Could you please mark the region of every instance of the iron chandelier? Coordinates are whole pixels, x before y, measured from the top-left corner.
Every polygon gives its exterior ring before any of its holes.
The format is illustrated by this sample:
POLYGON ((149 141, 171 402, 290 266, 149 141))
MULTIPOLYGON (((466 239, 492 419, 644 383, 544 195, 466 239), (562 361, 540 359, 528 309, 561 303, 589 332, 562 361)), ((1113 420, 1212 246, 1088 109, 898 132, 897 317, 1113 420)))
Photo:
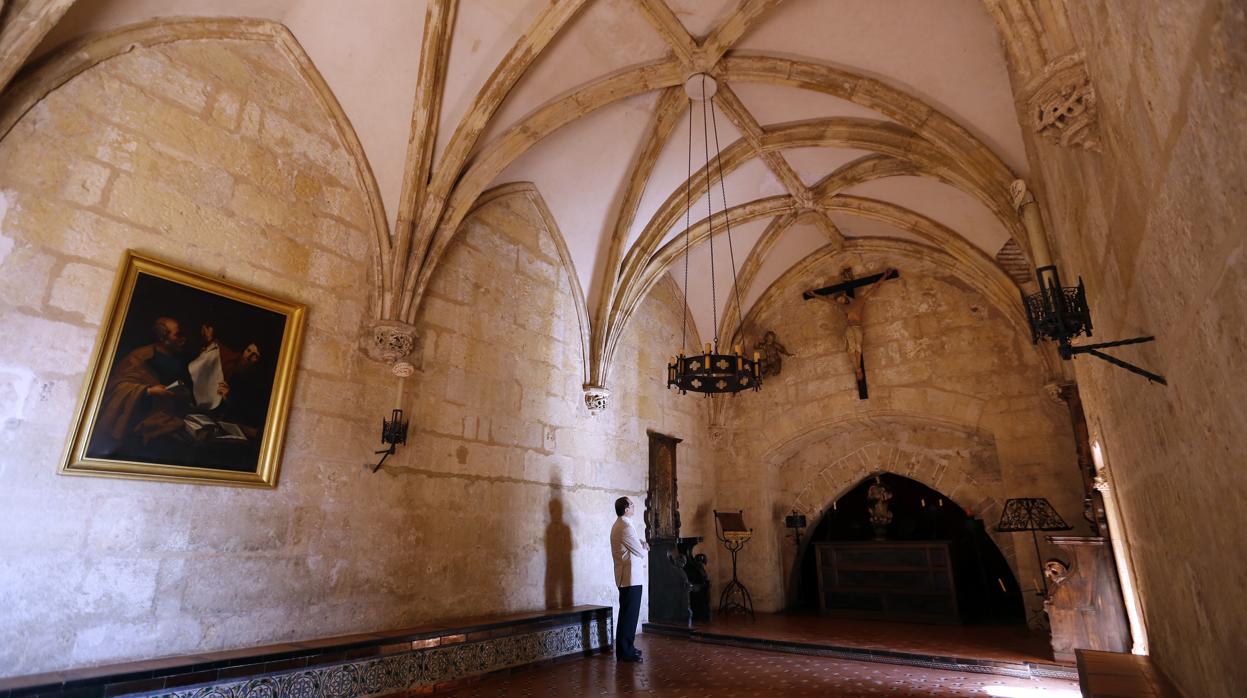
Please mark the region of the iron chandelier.
POLYGON ((718 83, 703 72, 689 76, 684 85, 689 101, 688 167, 684 263, 684 322, 680 352, 667 366, 667 387, 678 389, 682 395, 689 391, 707 394, 736 393, 747 389, 760 390, 762 379, 758 352, 754 353, 752 359, 743 355, 740 345, 736 345, 732 353, 720 353, 715 280, 713 189, 711 180, 712 164, 710 145, 710 131, 714 136, 713 166, 717 171, 721 202, 721 215, 727 238, 738 317, 738 327, 743 327, 740 299, 723 176, 714 101, 718 83), (710 264, 711 312, 714 333, 713 342, 707 342, 702 353, 686 354, 688 306, 688 267, 691 229, 693 126, 694 100, 701 103, 703 122, 704 167, 708 216, 710 264))

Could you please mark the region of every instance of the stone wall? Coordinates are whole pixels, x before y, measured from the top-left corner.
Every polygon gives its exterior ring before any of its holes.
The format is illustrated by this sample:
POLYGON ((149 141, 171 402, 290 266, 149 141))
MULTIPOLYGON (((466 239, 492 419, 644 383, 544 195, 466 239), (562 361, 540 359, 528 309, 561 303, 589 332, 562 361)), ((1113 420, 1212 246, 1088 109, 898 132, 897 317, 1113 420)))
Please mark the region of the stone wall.
MULTIPOLYGON (((665 358, 679 342, 682 301, 669 284, 657 286, 633 320, 612 369, 610 407, 590 417, 582 398, 583 366, 580 328, 569 284, 576 278, 560 261, 549 220, 534 203, 535 191, 520 191, 485 204, 469 219, 434 276, 417 322, 421 344, 418 372, 409 389, 415 436, 386 476, 417 493, 409 526, 432 575, 420 591, 419 601, 471 612, 585 603, 614 604, 617 598, 607 537, 615 516, 612 502, 621 495, 643 503, 648 469, 648 429, 684 439, 678 450, 679 495, 684 535, 707 535, 713 479, 706 454, 705 403, 665 389, 665 358)), ((634 523, 644 531, 640 505, 634 523)))
POLYGON ((1247 8, 1235 0, 1069 3, 1070 28, 1086 57, 1099 111, 1100 153, 1058 147, 1030 137, 1031 160, 1041 181, 1054 255, 1069 281, 1084 277, 1099 341, 1154 333, 1157 343, 1117 351, 1122 357, 1168 376, 1167 388, 1090 358, 1074 362, 1093 439, 1100 441, 1118 493, 1147 623, 1151 654, 1188 696, 1231 696, 1247 681, 1247 643, 1240 630, 1247 621, 1247 603, 1240 592, 1247 573, 1240 532, 1247 523, 1242 503, 1247 494, 1242 465, 1247 448, 1247 415, 1241 403, 1247 391, 1247 345, 1243 342, 1247 303, 1247 261, 1243 252, 1247 219, 1247 89, 1247 8))
POLYGON ((377 444, 378 422, 395 403, 395 382, 385 367, 365 360, 356 342, 369 318, 371 227, 365 185, 323 102, 288 55, 264 41, 213 39, 140 46, 86 70, 37 103, 0 142, 0 509, 0 676, 401 626, 429 619, 585 602, 613 603, 614 591, 607 541, 614 497, 644 491, 647 427, 682 437, 681 494, 690 533, 706 520, 704 500, 711 486, 699 458, 704 405, 675 401, 662 390, 662 359, 679 331, 679 305, 666 288, 655 293, 631 328, 613 377, 619 396, 608 414, 594 419, 583 406, 575 308, 567 293, 570 276, 550 251, 551 236, 529 199, 506 199, 479 213, 438 274, 423 317, 420 372, 407 382, 402 404, 413 416, 413 438, 378 474, 364 468, 377 444), (278 487, 270 490, 59 476, 57 470, 117 263, 127 247, 308 304, 309 314, 278 487))
MULTIPOLYGON (((743 510, 756 535, 741 558, 741 576, 759 609, 782 609, 794 558, 790 531, 782 526, 784 516, 795 508, 804 512, 812 526, 829 504, 871 473, 888 471, 916 479, 939 491, 992 526, 998 521, 1005 499, 1022 496, 1046 496, 1068 522, 1084 532, 1080 483, 1067 410, 1045 394, 1046 365, 1018 324, 1020 308, 1001 302, 932 249, 900 241, 852 240, 843 250, 818 252, 780 278, 764 295, 746 321, 748 345, 770 329, 794 356, 784 359, 782 375, 766 382, 761 392, 729 400, 724 418, 728 440, 716 507, 743 510), (844 315, 821 302, 801 300, 801 291, 832 284, 846 265, 859 275, 895 266, 901 278, 888 280, 867 299, 863 338, 870 399, 859 400, 850 360, 844 348, 844 315)), ((1038 575, 1027 536, 994 536, 1021 583, 1028 587, 1038 575)))

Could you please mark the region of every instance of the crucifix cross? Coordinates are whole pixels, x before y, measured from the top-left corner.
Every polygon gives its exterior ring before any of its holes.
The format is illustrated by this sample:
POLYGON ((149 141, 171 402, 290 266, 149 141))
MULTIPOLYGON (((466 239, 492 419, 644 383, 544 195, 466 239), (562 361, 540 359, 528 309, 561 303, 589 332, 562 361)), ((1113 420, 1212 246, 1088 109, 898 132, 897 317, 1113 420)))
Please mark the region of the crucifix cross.
POLYGON ((803 300, 818 299, 831 305, 845 316, 845 347, 854 368, 858 390, 859 399, 867 399, 868 395, 862 345, 863 339, 862 325, 866 299, 877 289, 880 282, 900 276, 896 269, 890 268, 882 272, 859 278, 854 277, 850 268, 845 268, 842 273, 843 282, 822 288, 803 292, 803 300))

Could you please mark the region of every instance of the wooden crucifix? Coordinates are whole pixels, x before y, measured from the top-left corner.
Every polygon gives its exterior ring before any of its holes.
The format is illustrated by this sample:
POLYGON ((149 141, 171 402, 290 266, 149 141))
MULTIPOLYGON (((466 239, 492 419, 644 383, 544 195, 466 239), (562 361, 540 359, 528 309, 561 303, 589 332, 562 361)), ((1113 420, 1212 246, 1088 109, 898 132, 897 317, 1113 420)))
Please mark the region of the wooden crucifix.
POLYGON ((844 315, 845 323, 845 347, 854 368, 859 396, 863 400, 868 398, 868 393, 863 355, 863 333, 862 326, 866 300, 878 287, 878 282, 900 277, 896 269, 890 268, 882 272, 855 279, 850 268, 845 268, 842 273, 843 283, 803 292, 803 300, 818 299, 830 304, 844 315))

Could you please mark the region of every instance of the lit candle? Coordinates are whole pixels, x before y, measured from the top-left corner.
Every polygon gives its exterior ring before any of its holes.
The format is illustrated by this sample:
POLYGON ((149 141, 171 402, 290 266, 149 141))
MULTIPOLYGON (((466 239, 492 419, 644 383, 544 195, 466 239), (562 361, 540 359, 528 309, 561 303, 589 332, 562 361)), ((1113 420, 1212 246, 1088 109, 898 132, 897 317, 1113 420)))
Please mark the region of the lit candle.
POLYGON ((941 497, 938 501, 939 508, 940 507, 942 507, 944 501, 941 497))
POLYGON ((836 510, 837 506, 837 504, 834 500, 832 505, 833 511, 836 510))
POLYGON ((921 499, 920 502, 920 506, 925 509, 925 499, 921 499))

